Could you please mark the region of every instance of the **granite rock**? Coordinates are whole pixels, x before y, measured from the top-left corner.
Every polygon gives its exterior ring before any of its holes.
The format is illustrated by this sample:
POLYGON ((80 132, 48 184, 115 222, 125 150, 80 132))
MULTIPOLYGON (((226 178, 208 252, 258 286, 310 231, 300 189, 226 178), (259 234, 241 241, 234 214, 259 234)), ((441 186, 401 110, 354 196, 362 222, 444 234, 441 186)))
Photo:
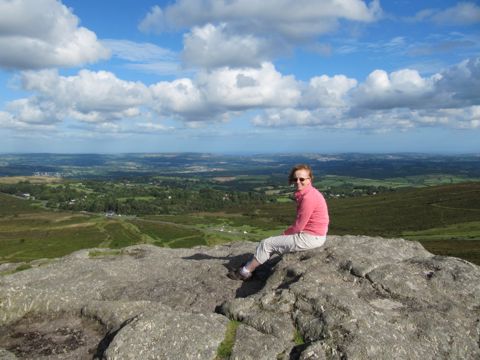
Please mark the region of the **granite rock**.
POLYGON ((257 270, 253 279, 243 283, 226 278, 227 271, 243 263, 255 249, 256 243, 244 242, 188 249, 171 249, 145 245, 132 246, 118 251, 103 249, 82 250, 19 272, 0 276, 0 359, 28 358, 43 359, 215 359, 217 350, 224 339, 230 321, 240 321, 230 359, 480 359, 480 267, 460 259, 432 255, 416 242, 359 236, 329 236, 323 248, 273 258, 257 270), (36 347, 43 351, 29 354, 36 347))

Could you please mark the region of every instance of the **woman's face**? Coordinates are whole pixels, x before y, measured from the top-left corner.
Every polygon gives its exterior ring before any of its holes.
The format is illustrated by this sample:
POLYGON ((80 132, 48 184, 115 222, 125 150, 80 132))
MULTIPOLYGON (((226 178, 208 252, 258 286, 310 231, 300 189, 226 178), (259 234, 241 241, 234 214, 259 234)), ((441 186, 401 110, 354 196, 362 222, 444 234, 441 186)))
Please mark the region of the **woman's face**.
POLYGON ((299 191, 303 189, 312 182, 309 176, 309 171, 305 169, 301 169, 296 171, 295 170, 294 178, 292 179, 294 184, 296 185, 296 189, 299 191))

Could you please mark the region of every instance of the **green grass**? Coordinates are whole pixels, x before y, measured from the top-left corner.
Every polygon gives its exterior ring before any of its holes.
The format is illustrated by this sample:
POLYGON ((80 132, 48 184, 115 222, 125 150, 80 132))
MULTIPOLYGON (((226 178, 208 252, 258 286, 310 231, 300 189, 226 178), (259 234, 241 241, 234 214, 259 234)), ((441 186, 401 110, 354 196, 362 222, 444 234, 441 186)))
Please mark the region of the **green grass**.
POLYGON ((40 210, 31 206, 31 202, 27 200, 14 197, 13 196, 0 193, 0 216, 18 215, 21 214, 38 212, 40 210))
POLYGON ((119 221, 110 221, 102 227, 107 233, 110 240, 107 247, 115 249, 121 248, 139 243, 142 241, 142 233, 134 227, 129 226, 123 222, 119 221))
POLYGON ((437 255, 452 256, 464 259, 475 264, 480 265, 480 240, 473 241, 471 240, 419 240, 420 243, 430 252, 437 255))
POLYGON ((294 336, 294 341, 295 345, 301 345, 305 344, 305 342, 299 330, 297 329, 295 329, 294 336))
POLYGON ((35 259, 60 257, 80 249, 96 247, 104 240, 104 234, 93 226, 80 228, 81 230, 74 228, 31 230, 12 232, 0 232, 0 262, 9 262, 30 261, 35 259))
POLYGON ((141 232, 146 234, 152 238, 159 242, 166 242, 174 240, 180 238, 199 236, 203 235, 203 233, 196 229, 179 225, 170 224, 158 222, 139 220, 133 220, 129 221, 136 226, 141 232))
POLYGON ((177 239, 164 243, 160 242, 158 245, 162 246, 164 244, 172 248, 190 248, 196 246, 203 245, 207 245, 206 237, 202 234, 203 235, 199 235, 188 237, 177 239))
POLYGON ((444 227, 432 228, 424 230, 416 231, 408 231, 402 233, 402 237, 413 240, 452 240, 460 238, 466 240, 480 240, 480 221, 461 223, 450 225, 444 227))
POLYGON ((329 175, 316 179, 315 185, 319 188, 325 189, 329 187, 336 187, 344 185, 361 186, 370 186, 394 188, 415 187, 425 187, 443 185, 448 185, 469 182, 478 182, 480 179, 459 176, 447 174, 437 174, 433 175, 429 175, 409 176, 398 178, 377 179, 359 178, 351 177, 347 176, 329 175))
POLYGON ((105 246, 115 248, 119 248, 135 244, 143 240, 143 234, 135 230, 133 226, 117 221, 112 221, 100 216, 43 210, 32 208, 31 202, 6 195, 0 193, 0 263, 30 261, 41 258, 51 258, 60 257, 81 249, 105 246))
POLYGON ((119 249, 113 249, 111 250, 94 250, 89 252, 89 257, 94 258, 98 257, 115 256, 122 255, 123 253, 123 251, 119 249))
POLYGON ((221 360, 228 359, 231 355, 235 341, 236 334, 238 326, 241 324, 239 321, 234 320, 230 320, 227 326, 227 328, 223 342, 220 344, 217 350, 217 356, 215 360, 221 360))
POLYGON ((331 175, 327 175, 317 179, 315 179, 315 186, 320 189, 325 189, 329 187, 336 187, 344 185, 361 186, 384 186, 394 188, 409 186, 409 184, 405 178, 393 179, 377 180, 375 179, 357 178, 346 176, 331 175))
POLYGON ((454 224, 479 221, 480 215, 480 183, 472 183, 415 189, 401 190, 396 192, 365 197, 328 200, 331 220, 330 229, 331 233, 342 234, 357 234, 391 236, 399 236, 406 232, 429 230, 427 229, 446 227, 454 224))

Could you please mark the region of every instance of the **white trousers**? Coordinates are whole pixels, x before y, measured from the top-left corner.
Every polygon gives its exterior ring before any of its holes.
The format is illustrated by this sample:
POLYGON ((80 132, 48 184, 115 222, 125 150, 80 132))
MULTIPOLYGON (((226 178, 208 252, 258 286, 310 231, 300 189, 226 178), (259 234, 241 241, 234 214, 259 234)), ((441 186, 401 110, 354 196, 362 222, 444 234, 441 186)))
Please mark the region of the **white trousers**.
POLYGON ((255 258, 261 265, 270 258, 273 253, 282 254, 291 252, 304 251, 322 246, 326 240, 326 236, 318 236, 307 233, 300 232, 292 235, 283 235, 270 237, 261 241, 256 249, 255 258))

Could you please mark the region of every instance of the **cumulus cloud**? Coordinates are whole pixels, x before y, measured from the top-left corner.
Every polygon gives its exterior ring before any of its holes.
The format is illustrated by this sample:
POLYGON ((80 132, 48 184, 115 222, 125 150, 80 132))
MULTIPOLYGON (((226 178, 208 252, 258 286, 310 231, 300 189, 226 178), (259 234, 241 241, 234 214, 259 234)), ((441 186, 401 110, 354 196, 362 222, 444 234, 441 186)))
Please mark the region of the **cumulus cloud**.
POLYGON ((408 107, 418 107, 425 103, 432 92, 434 88, 435 76, 428 79, 422 78, 416 70, 404 69, 389 74, 382 70, 375 70, 368 76, 365 82, 358 87, 353 93, 354 101, 359 108, 380 109, 408 107))
POLYGON ((300 94, 297 83, 293 76, 284 76, 276 70, 273 64, 269 63, 263 63, 260 68, 247 68, 237 69, 223 68, 217 69, 211 72, 202 72, 198 77, 198 82, 207 94, 209 102, 215 104, 234 110, 241 110, 256 107, 272 107, 270 106, 283 107, 290 106, 298 101, 300 94))
POLYGON ((268 59, 275 52, 270 43, 262 39, 248 34, 243 36, 228 33, 226 24, 224 23, 217 26, 210 24, 201 27, 194 27, 189 34, 184 35, 184 46, 183 57, 184 61, 187 66, 198 66, 204 68, 210 68, 228 66, 232 67, 253 66, 257 66, 268 59))
POLYGON ((439 93, 443 95, 441 100, 444 105, 448 104, 449 106, 458 107, 480 104, 480 57, 467 59, 458 64, 451 67, 440 74, 437 87, 439 93))
POLYGON ((292 76, 283 76, 269 63, 265 63, 259 68, 249 68, 233 69, 225 67, 206 72, 200 72, 194 81, 186 78, 168 82, 161 82, 151 86, 153 97, 152 107, 161 114, 174 113, 178 116, 188 121, 199 121, 219 119, 219 114, 227 114, 233 111, 241 111, 256 108, 264 108, 273 106, 284 107, 297 103, 300 93, 297 83, 292 76))
POLYGON ((10 101, 0 116, 0 126, 4 128, 41 126, 46 127, 69 121, 85 124, 96 130, 101 129, 123 133, 128 131, 145 133, 172 130, 163 123, 166 119, 186 127, 200 127, 216 122, 224 122, 235 117, 251 117, 253 125, 261 127, 318 127, 340 129, 365 129, 371 131, 403 130, 418 127, 443 126, 463 129, 480 127, 480 58, 471 58, 431 76, 427 77, 412 69, 403 69, 389 73, 383 70, 374 70, 363 82, 343 75, 330 76, 324 75, 316 76, 305 82, 280 73, 273 64, 266 62, 257 67, 232 68, 224 67, 200 72, 193 78, 183 78, 170 81, 163 81, 147 86, 143 83, 121 80, 110 72, 81 70, 76 75, 64 76, 53 70, 29 71, 22 73, 21 83, 24 90, 34 93, 29 98, 10 101))
POLYGON ((148 111, 153 111, 160 119, 169 118, 181 121, 190 126, 211 121, 226 121, 235 113, 256 108, 285 107, 296 105, 301 94, 296 81, 292 76, 282 76, 271 63, 265 63, 258 68, 247 68, 237 69, 223 68, 201 72, 194 79, 184 78, 171 81, 162 81, 147 87, 143 83, 120 80, 111 72, 82 70, 75 76, 61 76, 56 70, 29 71, 22 73, 21 82, 23 89, 35 94, 29 98, 17 100, 9 103, 7 109, 17 121, 25 123, 52 123, 65 119, 71 119, 84 123, 108 123, 141 117, 148 111))
POLYGON ((228 22, 235 28, 244 30, 248 29, 255 32, 269 30, 280 33, 287 37, 295 38, 326 33, 336 27, 338 19, 343 19, 366 22, 374 21, 382 12, 378 0, 371 1, 368 5, 363 1, 357 0, 329 0, 320 2, 313 0, 267 0, 259 2, 254 2, 247 0, 221 1, 207 0, 200 3, 194 0, 180 0, 162 9, 155 5, 138 26, 144 31, 162 32, 167 30, 200 26, 210 23, 228 22))
MULTIPOLYGON (((141 83, 124 81, 117 78, 114 74, 104 71, 94 72, 87 70, 82 70, 75 76, 60 76, 57 71, 51 70, 23 72, 22 81, 24 89, 34 92, 35 96, 29 99, 29 103, 34 105, 37 110, 46 104, 51 104, 51 111, 64 117, 71 118, 84 122, 94 122, 99 123, 134 117, 140 114, 140 106, 148 101, 149 93, 146 86, 141 83)), ((31 122, 31 118, 21 117, 22 121, 31 122)))
MULTIPOLYGON (((480 58, 471 58, 429 77, 421 77, 419 73, 414 70, 405 69, 389 74, 380 70, 375 71, 370 74, 365 82, 352 91, 352 101, 349 116, 371 119, 380 115, 385 118, 398 118, 401 113, 402 124, 411 124, 408 126, 445 126, 457 128, 478 128, 478 105, 480 101, 480 58)), ((394 124, 388 124, 393 128, 394 124)))
POLYGON ((473 57, 432 76, 422 77, 416 70, 404 69, 390 73, 383 70, 374 70, 362 84, 343 76, 330 77, 326 76, 313 77, 307 85, 302 87, 302 93, 296 107, 288 108, 271 108, 255 116, 252 120, 253 125, 264 127, 310 126, 343 129, 364 129, 372 131, 404 130, 419 127, 443 126, 464 129, 478 128, 480 124, 480 80, 480 58, 473 57))
POLYGON ((11 69, 39 69, 43 68, 76 66, 97 61, 109 57, 109 52, 97 39, 95 33, 83 27, 79 27, 79 21, 72 11, 58 1, 54 0, 38 0, 34 1, 22 0, 1 0, 0 5, 0 60, 0 67, 11 69))
POLYGON ((335 128, 345 127, 346 123, 342 119, 342 110, 335 108, 328 108, 312 110, 296 108, 289 108, 285 109, 268 109, 261 114, 255 116, 252 120, 252 125, 264 127, 298 127, 311 126, 335 128))
POLYGON ((204 66, 208 68, 216 66, 255 66, 271 58, 274 53, 287 52, 299 41, 305 43, 307 48, 315 51, 330 52, 329 46, 315 46, 317 37, 336 30, 340 20, 344 20, 367 23, 375 21, 381 14, 380 1, 374 0, 368 3, 360 0, 329 0, 325 1, 305 0, 269 0, 254 2, 247 0, 222 1, 210 0, 200 2, 192 0, 180 0, 163 8, 154 5, 138 26, 142 31, 160 33, 171 30, 192 29, 184 37, 185 47, 183 57, 187 65, 204 66))
POLYGON ((152 108, 158 113, 167 117, 170 114, 176 114, 176 116, 189 118, 190 117, 207 117, 211 114, 205 101, 204 95, 191 79, 184 78, 182 79, 178 79, 171 82, 160 82, 150 86, 150 88, 152 95, 152 108))
POLYGON ((349 78, 343 75, 336 75, 331 77, 323 75, 312 78, 309 82, 308 87, 306 87, 302 96, 301 105, 309 108, 328 107, 342 107, 346 106, 346 101, 347 93, 357 85, 357 80, 349 78))
POLYGON ((33 97, 28 99, 20 99, 12 101, 7 105, 7 109, 13 116, 13 121, 18 122, 32 124, 41 124, 46 125, 61 122, 60 114, 57 111, 56 104, 49 100, 41 101, 37 98, 33 97))

